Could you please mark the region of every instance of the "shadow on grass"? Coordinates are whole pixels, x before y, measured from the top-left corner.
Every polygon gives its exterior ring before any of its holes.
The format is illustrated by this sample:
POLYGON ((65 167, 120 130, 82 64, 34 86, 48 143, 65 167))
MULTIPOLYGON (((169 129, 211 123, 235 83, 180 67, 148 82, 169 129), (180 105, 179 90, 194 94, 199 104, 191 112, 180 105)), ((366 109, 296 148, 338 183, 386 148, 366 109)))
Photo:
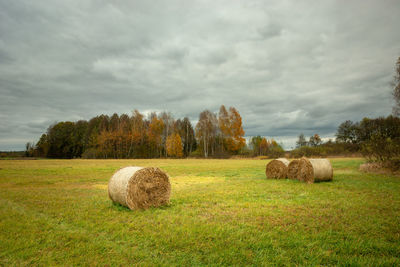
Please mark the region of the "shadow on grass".
POLYGON ((130 212, 131 210, 127 207, 120 204, 116 202, 111 202, 110 207, 114 210, 119 211, 130 212))
POLYGON ((284 180, 290 183, 306 184, 310 185, 315 184, 334 184, 340 182, 335 179, 329 180, 322 180, 314 181, 313 183, 309 183, 305 182, 295 179, 286 179, 284 180))
POLYGON ((127 207, 120 204, 116 202, 111 202, 110 206, 111 208, 112 209, 116 211, 128 212, 137 211, 143 211, 150 210, 148 211, 162 210, 166 210, 172 208, 174 205, 172 203, 158 207, 151 207, 148 209, 144 209, 132 210, 127 207))

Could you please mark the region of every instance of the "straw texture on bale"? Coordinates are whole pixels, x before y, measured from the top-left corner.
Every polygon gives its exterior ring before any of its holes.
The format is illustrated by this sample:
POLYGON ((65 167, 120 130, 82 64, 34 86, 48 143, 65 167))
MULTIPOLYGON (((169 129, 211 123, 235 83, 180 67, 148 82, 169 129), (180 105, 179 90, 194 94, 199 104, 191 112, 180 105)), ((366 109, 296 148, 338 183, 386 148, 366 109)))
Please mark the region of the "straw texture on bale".
POLYGON ((298 180, 305 182, 310 183, 325 181, 331 181, 333 178, 333 169, 331 164, 328 159, 312 159, 302 158, 299 163, 298 180))
POLYGON ((171 188, 169 177, 165 172, 158 168, 150 167, 130 167, 120 168, 111 178, 108 185, 108 190, 109 198, 113 201, 129 208, 132 210, 137 209, 146 209, 150 207, 158 207, 169 203, 171 188))
POLYGON ((382 169, 382 165, 378 163, 364 163, 359 166, 359 170, 363 172, 372 172, 376 171, 375 172, 381 169, 382 169))
POLYGON ((287 177, 288 168, 289 162, 290 161, 284 158, 279 158, 274 160, 273 160, 266 165, 266 174, 267 178, 283 179, 287 177))
POLYGON ((300 160, 299 159, 295 159, 291 161, 288 166, 288 173, 287 177, 290 179, 297 179, 299 167, 300 160))

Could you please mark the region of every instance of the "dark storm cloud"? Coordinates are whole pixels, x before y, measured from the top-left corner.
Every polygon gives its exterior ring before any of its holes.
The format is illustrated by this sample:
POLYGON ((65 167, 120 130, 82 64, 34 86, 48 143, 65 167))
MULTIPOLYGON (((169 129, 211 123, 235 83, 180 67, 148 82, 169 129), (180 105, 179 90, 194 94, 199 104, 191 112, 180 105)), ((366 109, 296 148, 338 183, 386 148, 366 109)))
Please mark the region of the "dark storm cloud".
POLYGON ((24 143, 37 140, 50 124, 56 121, 87 119, 99 114, 130 113, 134 108, 144 112, 170 110, 176 117, 189 116, 192 121, 196 121, 199 113, 206 108, 216 112, 220 105, 234 106, 241 112, 247 136, 262 135, 276 138, 291 148, 297 135, 302 132, 308 135, 318 133, 325 137, 333 137, 338 124, 347 119, 358 120, 365 116, 388 115, 391 110, 390 82, 392 78, 395 60, 400 55, 400 36, 397 29, 400 22, 400 4, 396 1, 249 1, 72 1, 0 1, 0 150, 23 149, 24 143))

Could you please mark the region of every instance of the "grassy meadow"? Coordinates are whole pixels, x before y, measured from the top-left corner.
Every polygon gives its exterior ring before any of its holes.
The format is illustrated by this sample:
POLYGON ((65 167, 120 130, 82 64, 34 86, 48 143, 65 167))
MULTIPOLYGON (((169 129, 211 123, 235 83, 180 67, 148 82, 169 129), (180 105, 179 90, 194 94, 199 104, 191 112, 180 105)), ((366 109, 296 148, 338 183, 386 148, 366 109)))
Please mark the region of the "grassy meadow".
POLYGON ((0 160, 0 265, 145 265, 187 266, 192 265, 385 265, 400 265, 400 177, 359 173, 358 168, 363 159, 331 159, 334 169, 334 182, 306 184, 290 180, 266 180, 265 173, 266 160, 233 160, 164 159, 160 160, 0 160), (112 174, 121 167, 131 165, 160 167, 170 175, 172 187, 171 203, 166 207, 141 211, 132 211, 109 201, 107 193, 107 183, 112 174))

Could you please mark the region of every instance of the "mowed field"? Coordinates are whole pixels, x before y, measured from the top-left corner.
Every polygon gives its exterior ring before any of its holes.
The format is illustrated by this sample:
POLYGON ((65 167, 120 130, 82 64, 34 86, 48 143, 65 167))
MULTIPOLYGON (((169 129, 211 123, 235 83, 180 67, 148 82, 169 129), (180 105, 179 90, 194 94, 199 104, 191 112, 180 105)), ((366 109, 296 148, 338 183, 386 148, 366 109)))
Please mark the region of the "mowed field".
POLYGON ((358 168, 363 159, 331 159, 334 169, 334 182, 306 184, 290 180, 266 180, 265 173, 266 160, 212 160, 183 159, 175 160, 0 160, 0 265, 166 265, 170 266, 213 265, 400 265, 400 177, 359 173, 358 168), (139 166, 158 166, 170 175, 172 187, 171 203, 166 207, 141 211, 133 211, 113 203, 108 199, 107 184, 110 177, 118 168, 130 165, 139 166))

